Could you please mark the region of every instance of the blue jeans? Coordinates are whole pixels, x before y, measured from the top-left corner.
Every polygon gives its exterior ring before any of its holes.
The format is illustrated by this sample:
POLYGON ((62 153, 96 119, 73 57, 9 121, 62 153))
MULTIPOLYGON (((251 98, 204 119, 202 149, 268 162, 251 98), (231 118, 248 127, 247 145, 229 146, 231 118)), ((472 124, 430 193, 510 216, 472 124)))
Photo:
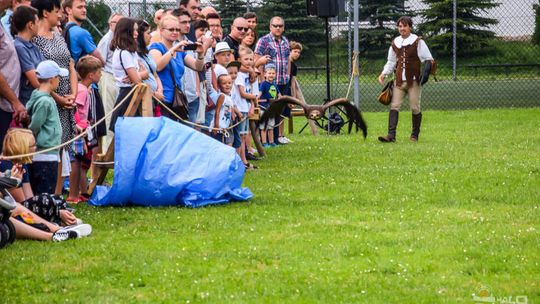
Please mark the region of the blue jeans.
POLYGON ((188 103, 188 108, 189 106, 188 113, 189 121, 195 123, 197 119, 197 115, 199 110, 199 98, 197 98, 193 101, 188 103))

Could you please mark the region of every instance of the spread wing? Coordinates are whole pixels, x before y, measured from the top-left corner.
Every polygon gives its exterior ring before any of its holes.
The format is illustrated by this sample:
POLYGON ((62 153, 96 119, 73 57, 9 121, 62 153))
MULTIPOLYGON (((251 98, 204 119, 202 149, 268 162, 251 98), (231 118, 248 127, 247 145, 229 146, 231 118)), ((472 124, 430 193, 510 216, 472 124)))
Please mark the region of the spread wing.
POLYGON ((280 98, 271 102, 269 107, 264 110, 264 114, 261 117, 259 123, 265 123, 268 119, 273 118, 278 119, 281 114, 286 106, 290 104, 299 105, 306 110, 306 104, 298 99, 288 96, 284 96, 280 98))
POLYGON ((328 103, 323 106, 324 111, 333 106, 339 106, 345 108, 345 111, 347 118, 348 116, 349 124, 348 132, 351 133, 353 123, 355 124, 357 133, 360 128, 365 139, 367 136, 367 126, 361 114, 360 110, 346 99, 344 98, 340 98, 332 101, 328 103))

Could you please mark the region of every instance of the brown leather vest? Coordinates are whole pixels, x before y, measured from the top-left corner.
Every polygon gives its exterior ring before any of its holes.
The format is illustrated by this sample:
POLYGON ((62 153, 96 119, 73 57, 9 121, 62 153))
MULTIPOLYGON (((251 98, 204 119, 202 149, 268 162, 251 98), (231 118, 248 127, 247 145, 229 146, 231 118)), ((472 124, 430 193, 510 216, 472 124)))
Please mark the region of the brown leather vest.
POLYGON ((405 74, 407 83, 410 88, 413 84, 413 80, 419 82, 420 78, 421 62, 418 56, 418 52, 417 50, 419 41, 421 40, 421 37, 418 37, 415 42, 410 45, 404 46, 400 48, 397 47, 393 41, 392 47, 397 56, 396 79, 396 85, 401 86, 403 82, 402 76, 403 72, 403 66, 405 66, 405 74))

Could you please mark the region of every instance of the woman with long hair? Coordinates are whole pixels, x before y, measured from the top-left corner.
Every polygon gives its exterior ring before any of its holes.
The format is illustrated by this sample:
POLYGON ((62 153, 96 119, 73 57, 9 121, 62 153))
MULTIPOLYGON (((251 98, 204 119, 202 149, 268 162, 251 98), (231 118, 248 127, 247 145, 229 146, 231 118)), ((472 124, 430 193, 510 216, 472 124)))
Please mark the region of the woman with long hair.
MULTIPOLYGON (((69 69, 69 76, 64 77, 60 77, 60 83, 58 87, 51 95, 57 104, 62 130, 61 143, 68 141, 75 137, 75 122, 74 118, 75 108, 74 100, 76 95, 78 82, 73 59, 72 59, 67 45, 62 35, 55 30, 61 14, 61 5, 59 0, 32 0, 31 4, 38 12, 38 35, 31 40, 38 48, 45 59, 54 61, 62 68, 69 69)), ((63 176, 69 175, 69 166, 65 163, 70 161, 70 156, 74 154, 72 145, 70 144, 63 148, 60 159, 58 177, 55 192, 58 196, 62 193, 63 183, 63 176)))
POLYGON ((111 44, 111 50, 113 50, 112 64, 113 74, 116 84, 119 88, 119 92, 116 100, 115 107, 123 101, 122 105, 118 109, 113 112, 109 129, 114 132, 115 124, 118 117, 123 115, 128 107, 131 97, 130 93, 133 87, 149 77, 149 73, 143 66, 137 53, 138 49, 138 45, 137 41, 138 35, 138 26, 136 20, 131 18, 126 17, 119 20, 117 24, 111 44))
POLYGON ((138 36, 137 40, 138 46, 137 53, 141 60, 141 61, 145 68, 149 73, 149 77, 145 80, 143 82, 149 85, 152 91, 154 98, 161 101, 164 99, 163 92, 163 87, 160 79, 157 74, 157 66, 152 56, 149 55, 148 46, 150 43, 152 37, 151 34, 151 26, 147 21, 143 20, 137 20, 138 30, 138 36))

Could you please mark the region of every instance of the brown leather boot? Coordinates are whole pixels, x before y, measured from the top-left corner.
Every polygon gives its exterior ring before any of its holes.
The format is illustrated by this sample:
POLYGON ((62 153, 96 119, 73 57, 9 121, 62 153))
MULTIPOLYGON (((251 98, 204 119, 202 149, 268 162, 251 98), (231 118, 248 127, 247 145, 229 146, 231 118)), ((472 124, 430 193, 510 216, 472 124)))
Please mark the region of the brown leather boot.
POLYGON ((386 136, 380 136, 379 135, 378 140, 382 142, 395 142, 396 132, 398 121, 399 116, 399 112, 396 110, 390 110, 389 115, 388 131, 388 135, 386 136))
POLYGON ((412 132, 410 138, 411 141, 416 142, 418 141, 420 130, 422 118, 422 113, 417 113, 419 114, 412 114, 412 132))

